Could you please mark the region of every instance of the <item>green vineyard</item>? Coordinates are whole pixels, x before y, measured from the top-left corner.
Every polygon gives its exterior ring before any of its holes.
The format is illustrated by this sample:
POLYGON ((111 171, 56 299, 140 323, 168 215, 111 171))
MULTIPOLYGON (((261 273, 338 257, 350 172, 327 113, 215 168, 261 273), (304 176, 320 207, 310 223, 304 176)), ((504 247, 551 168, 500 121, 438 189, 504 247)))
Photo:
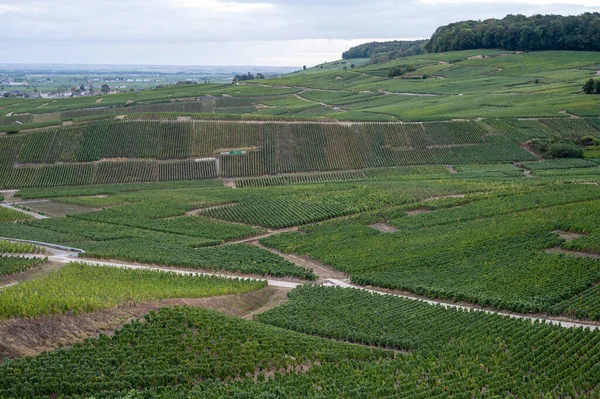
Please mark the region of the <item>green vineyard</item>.
MULTIPOLYGON (((490 123, 492 127, 478 121, 411 123, 344 123, 241 121, 179 120, 126 120, 94 122, 1 137, 0 146, 3 156, 0 162, 0 187, 6 188, 184 180, 265 176, 291 173, 354 170, 420 165, 448 165, 478 163, 536 161, 536 157, 512 141, 515 122, 490 123)), ((547 130, 552 128, 540 122, 547 130)))

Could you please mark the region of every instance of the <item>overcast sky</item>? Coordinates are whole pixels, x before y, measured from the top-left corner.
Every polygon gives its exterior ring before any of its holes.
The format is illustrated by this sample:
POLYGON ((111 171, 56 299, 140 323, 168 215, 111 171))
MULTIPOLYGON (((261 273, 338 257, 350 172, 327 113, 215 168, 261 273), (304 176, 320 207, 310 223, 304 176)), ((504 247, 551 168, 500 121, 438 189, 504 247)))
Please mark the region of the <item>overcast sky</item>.
POLYGON ((312 65, 341 58, 341 52, 354 45, 373 40, 428 38, 439 25, 466 19, 500 18, 508 14, 579 14, 586 11, 600 11, 600 0, 319 0, 0 0, 0 63, 68 63, 113 64, 198 65, 265 65, 291 66, 312 65))

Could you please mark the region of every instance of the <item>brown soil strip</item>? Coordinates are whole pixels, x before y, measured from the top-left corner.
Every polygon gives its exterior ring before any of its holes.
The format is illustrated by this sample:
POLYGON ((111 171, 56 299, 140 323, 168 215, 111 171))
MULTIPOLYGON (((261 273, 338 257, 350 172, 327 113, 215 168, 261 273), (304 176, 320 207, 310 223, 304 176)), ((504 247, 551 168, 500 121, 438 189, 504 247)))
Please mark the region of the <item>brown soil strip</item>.
MULTIPOLYGON (((65 265, 58 263, 54 263, 50 262, 40 266, 31 268, 25 271, 18 273, 4 276, 0 276, 0 287, 4 287, 15 284, 23 282, 29 280, 36 279, 47 275, 63 267, 65 265)), ((23 256, 23 254, 19 254, 15 256, 23 256)))
POLYGON ((412 210, 406 212, 407 214, 407 216, 412 216, 427 213, 431 212, 431 210, 426 208, 420 208, 412 210))
POLYGON ((439 196, 435 196, 424 199, 422 202, 428 202, 437 200, 441 199, 452 198, 465 198, 465 194, 452 194, 454 195, 439 196))
POLYGON ((268 251, 285 259, 301 267, 304 267, 312 270, 319 277, 316 283, 322 283, 331 278, 336 279, 348 279, 349 277, 347 274, 324 265, 305 256, 300 256, 300 255, 284 253, 275 249, 263 246, 258 240, 247 242, 249 244, 268 251))
POLYGON ((522 143, 520 146, 528 152, 533 155, 539 160, 543 159, 542 158, 540 154, 536 152, 532 145, 530 143, 526 142, 527 143, 522 143))
POLYGON ((233 189, 237 188, 236 184, 236 180, 234 179, 223 179, 224 188, 225 187, 233 188, 233 189))
POLYGON ((1 196, 4 197, 4 202, 10 202, 14 197, 18 191, 19 190, 2 190, 0 193, 1 196))
POLYGON ((578 257, 582 257, 596 259, 600 259, 600 255, 590 253, 564 249, 559 247, 555 247, 545 250, 546 253, 555 254, 563 254, 569 256, 578 257))
POLYGON ((445 165, 445 167, 449 172, 451 174, 455 174, 458 172, 450 165, 445 165))
POLYGON ((64 204, 51 201, 47 201, 45 202, 27 203, 26 206, 33 211, 44 215, 58 217, 63 217, 67 215, 83 213, 88 213, 93 211, 96 209, 77 205, 64 204))
POLYGON ((253 320, 254 316, 263 313, 280 305, 288 301, 288 293, 292 290, 287 288, 275 287, 269 287, 267 288, 272 292, 267 301, 262 307, 250 311, 241 317, 248 320, 253 320))
POLYGON ((376 223, 368 226, 383 233, 393 233, 398 231, 399 230, 395 227, 384 223, 376 223))
POLYGON ((80 342, 87 338, 94 337, 101 333, 110 334, 132 320, 140 318, 150 311, 155 311, 163 307, 180 306, 189 306, 209 308, 225 313, 238 316, 244 316, 264 306, 279 292, 270 286, 262 290, 237 295, 192 299, 172 299, 128 306, 85 314, 43 316, 32 319, 20 319, 14 318, 0 321, 0 360, 8 358, 17 358, 25 356, 34 356, 45 350, 50 350, 80 342))
POLYGON ((557 234, 562 239, 568 242, 579 238, 585 237, 587 235, 583 234, 577 233, 559 230, 554 230, 553 233, 557 234))

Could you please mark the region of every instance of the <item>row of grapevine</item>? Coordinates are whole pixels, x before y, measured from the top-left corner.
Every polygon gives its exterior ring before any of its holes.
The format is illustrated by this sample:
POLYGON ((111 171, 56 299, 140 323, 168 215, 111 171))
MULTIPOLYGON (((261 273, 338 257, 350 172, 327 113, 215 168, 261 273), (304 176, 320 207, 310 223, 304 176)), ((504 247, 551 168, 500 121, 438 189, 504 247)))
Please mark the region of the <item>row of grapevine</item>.
POLYGON ((257 178, 236 179, 236 186, 240 188, 249 187, 265 187, 280 186, 302 184, 325 183, 344 181, 365 179, 366 175, 361 171, 337 171, 333 172, 329 172, 306 174, 282 175, 257 178))
POLYGON ((78 163, 49 165, 30 167, 6 167, 0 168, 0 189, 15 188, 70 186, 96 184, 165 181, 213 179, 217 178, 216 160, 198 161, 193 160, 181 161, 169 161, 161 162, 146 160, 114 161, 106 161, 94 163, 78 163))
POLYGON ((600 208, 597 187, 577 184, 550 184, 531 188, 511 194, 511 189, 501 195, 483 195, 466 197, 458 203, 450 203, 450 207, 430 208, 430 202, 421 206, 432 211, 408 217, 402 212, 381 212, 382 218, 400 231, 393 234, 373 234, 373 230, 350 220, 324 224, 310 229, 310 234, 300 235, 295 234, 274 236, 260 241, 264 244, 282 250, 290 250, 303 254, 350 274, 354 283, 407 291, 426 296, 476 303, 480 305, 523 312, 543 312, 553 305, 582 292, 600 279, 600 263, 595 259, 567 257, 545 252, 545 248, 560 247, 600 254, 598 243, 600 228, 596 215, 600 208), (566 243, 551 231, 556 229, 589 233, 586 237, 566 243))
POLYGON ((600 123, 598 118, 550 118, 546 119, 489 119, 485 120, 485 124, 489 125, 497 133, 503 134, 512 140, 519 143, 538 138, 547 139, 557 136, 562 137, 576 137, 591 136, 600 137, 600 123))
POLYGON ((92 183, 93 184, 118 183, 124 183, 150 181, 156 181, 158 180, 156 163, 152 161, 118 161, 114 162, 100 162, 97 167, 92 183))
POLYGON ((526 168, 532 170, 548 170, 561 169, 582 168, 586 168, 597 167, 598 165, 594 162, 582 159, 570 158, 566 158, 564 159, 557 159, 547 160, 536 162, 523 162, 522 165, 526 168))
POLYGON ((0 276, 4 276, 19 273, 32 268, 40 266, 47 262, 47 258, 28 258, 22 257, 4 256, 0 255, 0 276))
POLYGON ((94 165, 90 164, 59 164, 61 165, 11 168, 0 171, 0 188, 48 187, 58 186, 81 185, 90 184, 94 165))
POLYGON ((263 281, 226 279, 210 276, 183 275, 153 270, 136 270, 110 267, 94 266, 77 263, 70 263, 63 268, 39 279, 27 281, 4 290, 0 299, 0 318, 19 317, 33 317, 45 314, 91 312, 112 307, 135 304, 157 299, 176 298, 196 298, 252 291, 264 287, 267 283, 263 281))
POLYGON ((600 332, 581 329, 567 329, 551 325, 476 312, 446 308, 412 300, 348 289, 304 285, 291 292, 289 302, 258 316, 261 322, 287 329, 334 339, 390 348, 410 350, 410 354, 403 356, 399 363, 407 363, 400 371, 387 370, 394 376, 387 379, 381 375, 376 384, 389 386, 386 397, 437 398, 455 397, 462 398, 482 397, 482 386, 486 397, 596 397, 600 383, 600 332))
POLYGON ((5 125, 12 125, 18 122, 22 124, 29 123, 33 122, 34 118, 34 115, 28 114, 24 114, 22 115, 16 115, 6 116, 0 117, 0 125, 4 126, 5 125))
MULTIPOLYGON (((72 398, 121 398, 140 395, 156 398, 188 398, 201 396, 213 399, 231 397, 263 397, 271 392, 286 392, 285 397, 311 397, 315 396, 270 386, 287 375, 300 377, 305 374, 292 372, 312 368, 311 373, 325 367, 367 365, 393 359, 393 353, 320 339, 227 315, 211 310, 198 307, 162 308, 145 316, 142 322, 136 320, 124 326, 113 335, 101 335, 65 349, 44 353, 39 356, 4 363, 0 368, 0 396, 27 399, 60 396, 72 398), (194 394, 189 391, 195 387, 204 392, 194 394)), ((299 387, 298 382, 291 382, 290 387, 299 387)), ((206 290, 203 283, 200 289, 206 290)))
POLYGON ((39 254, 47 252, 44 247, 40 247, 33 244, 27 243, 16 242, 4 241, 0 241, 0 254, 4 253, 7 254, 39 254))
POLYGON ((288 198, 284 201, 279 199, 261 198, 249 199, 233 206, 225 207, 211 208, 207 210, 201 210, 199 214, 219 219, 271 228, 282 228, 325 220, 329 219, 333 217, 342 216, 353 212, 342 205, 334 203, 309 203, 300 199, 288 198))
POLYGON ((158 164, 159 181, 173 181, 190 180, 213 179, 217 178, 216 163, 214 159, 209 159, 207 160, 172 161, 162 162, 158 164))
POLYGON ((27 220, 32 219, 32 216, 22 212, 1 206, 0 207, 0 222, 14 222, 27 220))

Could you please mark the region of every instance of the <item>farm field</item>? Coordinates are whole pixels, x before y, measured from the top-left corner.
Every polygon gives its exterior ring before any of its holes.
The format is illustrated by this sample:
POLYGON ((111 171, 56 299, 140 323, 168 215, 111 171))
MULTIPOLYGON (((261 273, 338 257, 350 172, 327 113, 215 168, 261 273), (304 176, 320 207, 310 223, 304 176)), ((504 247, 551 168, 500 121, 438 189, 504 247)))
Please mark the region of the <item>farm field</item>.
POLYGON ((106 96, 100 104, 91 98, 22 101, 0 98, 0 387, 0 398, 405 398, 600 398, 600 159, 594 155, 600 139, 599 97, 581 93, 582 84, 600 69, 600 55, 589 52, 516 52, 492 49, 417 55, 372 65, 368 58, 329 63, 285 76, 231 85, 189 84, 106 96), (403 77, 389 78, 390 67, 411 68, 403 77))
MULTIPOLYGON (((338 174, 334 181, 355 178, 363 174, 369 178, 379 173, 374 169, 423 165, 450 165, 524 162, 534 169, 539 156, 524 148, 524 143, 534 140, 600 138, 598 118, 522 120, 513 119, 493 119, 481 121, 428 122, 424 123, 356 123, 205 121, 105 121, 0 137, 0 148, 4 154, 0 162, 0 189, 14 188, 95 185, 117 183, 187 181, 266 176, 306 172, 354 171, 359 174, 338 174)), ((276 184, 277 179, 259 181, 243 180, 241 184, 276 184)), ((595 166, 594 162, 579 160, 581 165, 595 166)))

